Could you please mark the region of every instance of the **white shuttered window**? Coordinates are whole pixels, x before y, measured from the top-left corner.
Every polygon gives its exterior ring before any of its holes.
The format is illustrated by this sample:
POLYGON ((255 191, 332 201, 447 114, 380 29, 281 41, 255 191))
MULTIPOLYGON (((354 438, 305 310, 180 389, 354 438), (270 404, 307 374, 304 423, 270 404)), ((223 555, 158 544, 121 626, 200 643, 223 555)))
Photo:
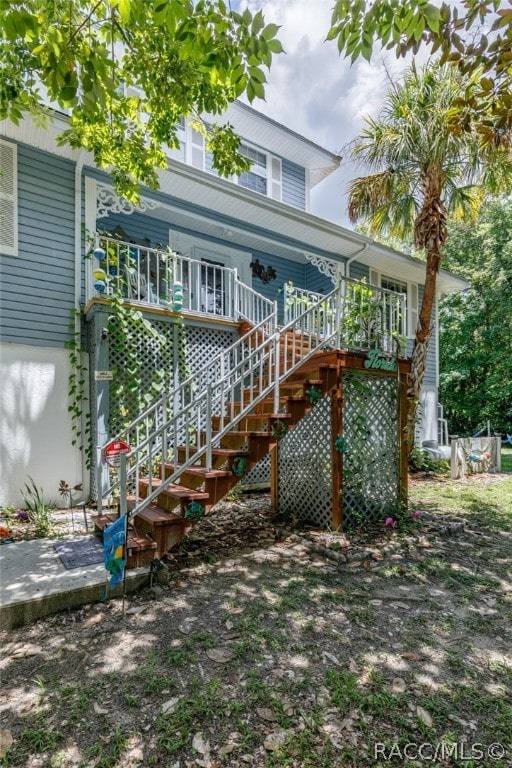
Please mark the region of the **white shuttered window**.
POLYGON ((16 256, 18 252, 17 191, 17 148, 15 144, 0 140, 0 254, 16 256))

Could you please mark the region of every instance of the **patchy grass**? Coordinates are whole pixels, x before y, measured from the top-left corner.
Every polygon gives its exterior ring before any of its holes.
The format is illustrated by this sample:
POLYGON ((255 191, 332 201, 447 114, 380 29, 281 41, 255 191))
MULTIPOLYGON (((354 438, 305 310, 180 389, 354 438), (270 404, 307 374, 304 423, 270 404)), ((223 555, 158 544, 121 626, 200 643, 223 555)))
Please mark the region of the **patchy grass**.
POLYGON ((501 459, 501 471, 504 473, 512 473, 512 447, 502 448, 501 459))
POLYGON ((226 561, 207 562, 173 571, 168 587, 142 592, 130 600, 138 612, 123 615, 116 601, 44 620, 26 629, 2 633, 2 728, 10 731, 15 741, 0 761, 2 768, 33 766, 92 768, 164 768, 197 764, 231 768, 376 768, 433 765, 504 768, 512 763, 512 654, 510 644, 512 624, 512 479, 490 476, 458 483, 436 479, 413 484, 411 506, 425 511, 415 531, 389 533, 396 548, 379 558, 339 565, 290 541, 274 544, 262 539, 261 550, 226 561), (425 744, 439 750, 437 761, 415 758, 413 745, 425 744), (502 745, 503 757, 485 751, 493 744, 502 745))

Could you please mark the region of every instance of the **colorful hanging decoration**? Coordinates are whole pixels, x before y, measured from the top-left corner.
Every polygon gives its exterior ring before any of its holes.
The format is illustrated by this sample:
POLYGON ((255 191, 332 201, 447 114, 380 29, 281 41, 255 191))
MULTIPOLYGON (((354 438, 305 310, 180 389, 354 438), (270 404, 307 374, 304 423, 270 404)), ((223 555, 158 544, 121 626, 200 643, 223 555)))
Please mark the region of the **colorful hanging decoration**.
POLYGON ((288 429, 288 425, 279 419, 273 423, 271 430, 272 436, 276 438, 283 438, 286 433, 288 429))
POLYGON ((338 435, 337 436, 335 442, 335 447, 338 453, 342 454, 346 453, 346 440, 344 436, 338 435))
POLYGON ((247 459, 241 456, 237 456, 233 461, 231 470, 233 474, 239 477, 243 475, 246 471, 247 467, 247 459))
POLYGON ((203 517, 205 513, 205 509, 199 502, 195 501, 190 501, 185 508, 184 513, 185 518, 197 521, 203 517))
POLYGON ((182 282, 176 281, 173 284, 173 296, 172 309, 177 312, 181 311, 183 307, 183 287, 182 282))
POLYGON ((106 291, 106 272, 102 269, 98 268, 93 271, 94 283, 94 288, 97 293, 102 294, 106 291))
POLYGON ((111 574, 109 585, 112 587, 122 582, 124 575, 124 571, 126 564, 126 554, 127 548, 126 544, 127 526, 126 515, 118 519, 104 530, 103 535, 104 561, 106 570, 111 574))
POLYGON ((316 387, 313 384, 310 389, 306 391, 306 395, 307 395, 312 405, 316 405, 322 397, 322 392, 316 387))
POLYGON ((100 247, 96 247, 93 252, 93 256, 99 261, 103 261, 106 257, 106 253, 104 249, 100 247))

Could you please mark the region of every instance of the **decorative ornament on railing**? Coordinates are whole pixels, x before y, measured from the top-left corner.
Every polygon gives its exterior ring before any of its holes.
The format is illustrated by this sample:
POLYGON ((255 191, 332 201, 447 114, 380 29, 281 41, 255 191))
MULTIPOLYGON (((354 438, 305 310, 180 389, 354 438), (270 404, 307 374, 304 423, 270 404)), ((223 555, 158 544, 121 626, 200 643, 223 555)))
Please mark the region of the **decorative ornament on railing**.
POLYGON ((311 254, 305 253, 305 258, 323 274, 328 277, 329 277, 335 287, 338 286, 340 279, 343 275, 343 265, 339 262, 315 255, 311 254))
POLYGON ((259 261, 260 260, 256 259, 250 263, 250 267, 252 272, 252 277, 258 277, 263 283, 267 283, 276 278, 277 276, 275 269, 269 266, 265 268, 259 261))
POLYGON ((320 389, 319 389, 313 385, 309 390, 306 390, 306 394, 310 402, 314 406, 319 402, 322 397, 322 393, 320 389))
POLYGON ((287 424, 279 419, 274 422, 271 428, 271 433, 274 438, 280 438, 284 437, 287 432, 288 428, 287 424))
POLYGON ((158 202, 142 197, 136 205, 121 197, 117 196, 111 188, 97 182, 96 218, 103 218, 107 216, 111 213, 121 213, 127 215, 137 212, 145 212, 155 210, 158 206, 158 202))
POLYGON ((173 296, 172 307, 173 311, 180 312, 183 308, 183 298, 184 300, 183 291, 183 286, 181 282, 175 281, 173 284, 173 296))
POLYGON ((191 501, 185 508, 184 513, 185 518, 196 521, 200 520, 205 514, 205 509, 199 502, 195 501, 191 501))
POLYGON ((240 456, 234 458, 231 470, 234 475, 240 477, 246 472, 247 468, 247 458, 240 456))
POLYGON ((337 452, 341 454, 345 454, 346 452, 346 440, 344 436, 338 435, 337 436, 335 442, 335 447, 337 452))
POLYGON ((104 249, 100 247, 96 247, 93 252, 93 257, 97 259, 100 266, 94 269, 93 273, 94 281, 94 290, 99 294, 105 293, 106 289, 106 272, 101 266, 106 257, 106 253, 104 249))

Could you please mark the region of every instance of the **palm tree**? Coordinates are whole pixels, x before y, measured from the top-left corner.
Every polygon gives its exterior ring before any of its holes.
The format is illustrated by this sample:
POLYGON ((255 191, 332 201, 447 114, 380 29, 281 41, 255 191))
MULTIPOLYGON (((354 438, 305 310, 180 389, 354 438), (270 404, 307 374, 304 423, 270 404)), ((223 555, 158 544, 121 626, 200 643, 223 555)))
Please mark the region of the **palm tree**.
POLYGON ((409 411, 408 438, 409 450, 413 449, 419 399, 425 373, 428 345, 432 330, 432 314, 436 293, 436 283, 442 257, 442 250, 447 238, 447 222, 449 217, 466 220, 476 217, 487 194, 512 187, 512 157, 509 143, 505 141, 503 147, 484 146, 476 130, 454 130, 453 115, 463 95, 467 98, 471 88, 478 88, 478 75, 466 79, 452 67, 429 63, 420 70, 414 65, 406 71, 401 82, 390 88, 378 119, 366 118, 366 126, 352 144, 352 156, 363 164, 370 174, 354 179, 349 186, 349 217, 353 223, 361 219, 367 223, 372 235, 387 234, 404 239, 413 237, 415 245, 426 256, 426 271, 423 298, 414 342, 409 390, 409 411))

